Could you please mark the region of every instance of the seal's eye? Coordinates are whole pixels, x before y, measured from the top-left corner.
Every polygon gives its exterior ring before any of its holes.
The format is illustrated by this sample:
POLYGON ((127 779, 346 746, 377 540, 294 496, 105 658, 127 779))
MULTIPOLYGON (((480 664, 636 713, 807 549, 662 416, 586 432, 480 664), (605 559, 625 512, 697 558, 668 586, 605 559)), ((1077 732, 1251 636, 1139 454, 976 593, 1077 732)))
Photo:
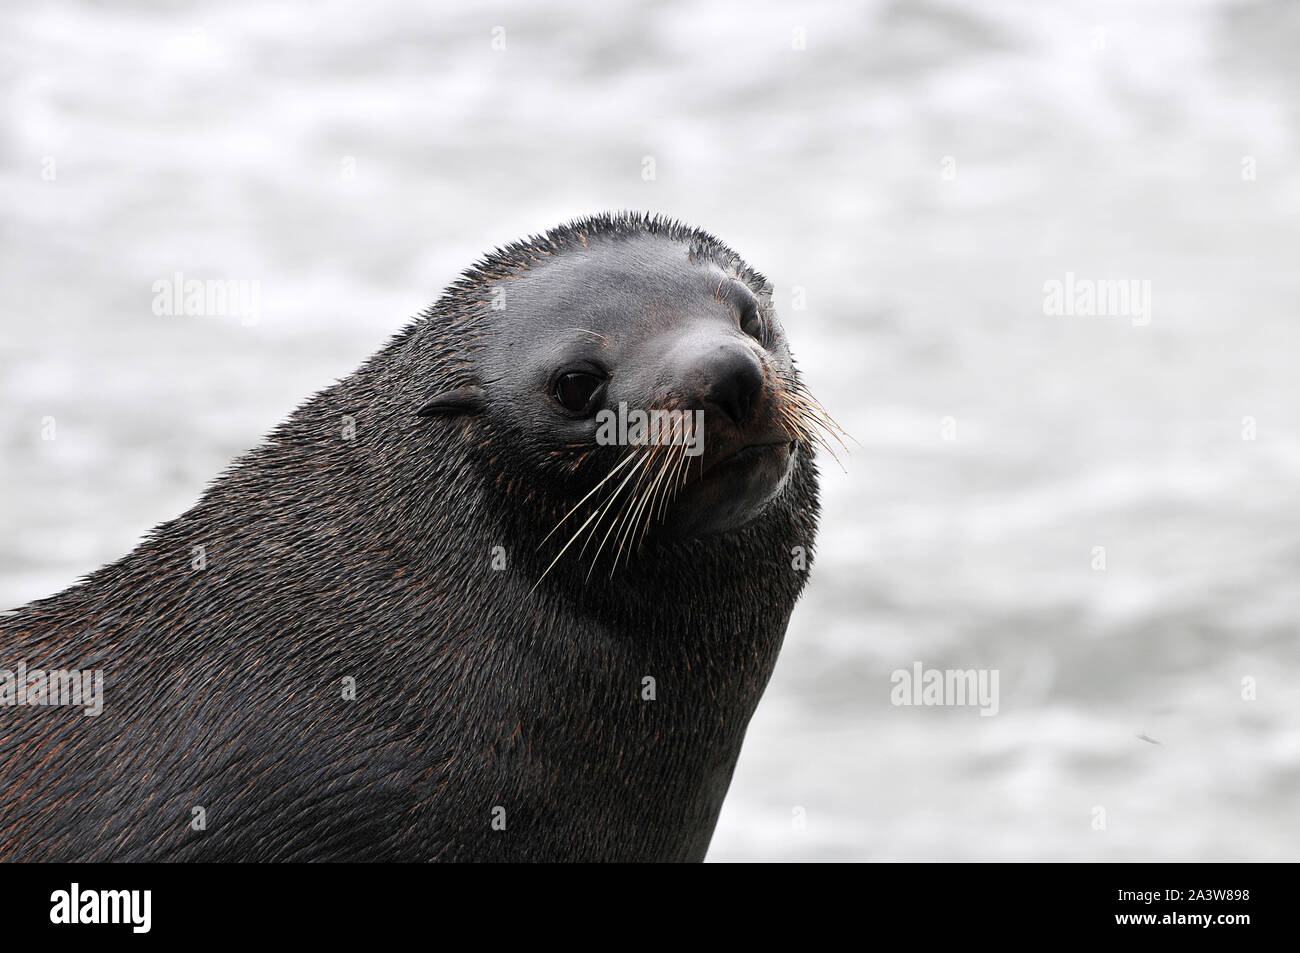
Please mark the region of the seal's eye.
POLYGON ((748 306, 744 310, 741 316, 741 330, 755 339, 766 347, 768 331, 766 322, 756 307, 748 306))
POLYGON ((554 384, 553 396, 565 409, 575 413, 581 413, 589 410, 594 397, 604 381, 600 376, 584 372, 569 372, 559 376, 554 384))

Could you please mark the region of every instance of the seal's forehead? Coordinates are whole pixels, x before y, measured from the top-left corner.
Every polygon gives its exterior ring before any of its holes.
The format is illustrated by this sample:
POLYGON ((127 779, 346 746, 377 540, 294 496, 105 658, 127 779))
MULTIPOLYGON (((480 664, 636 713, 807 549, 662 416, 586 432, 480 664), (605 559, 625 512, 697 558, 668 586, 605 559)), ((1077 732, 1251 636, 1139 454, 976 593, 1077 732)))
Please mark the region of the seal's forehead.
POLYGON ((507 291, 519 306, 533 327, 554 320, 570 326, 577 317, 600 324, 637 318, 649 323, 671 322, 684 316, 716 312, 723 315, 727 307, 719 290, 728 284, 728 275, 710 259, 692 258, 688 244, 651 235, 616 240, 592 241, 585 247, 571 248, 534 266, 521 281, 513 283, 507 291))

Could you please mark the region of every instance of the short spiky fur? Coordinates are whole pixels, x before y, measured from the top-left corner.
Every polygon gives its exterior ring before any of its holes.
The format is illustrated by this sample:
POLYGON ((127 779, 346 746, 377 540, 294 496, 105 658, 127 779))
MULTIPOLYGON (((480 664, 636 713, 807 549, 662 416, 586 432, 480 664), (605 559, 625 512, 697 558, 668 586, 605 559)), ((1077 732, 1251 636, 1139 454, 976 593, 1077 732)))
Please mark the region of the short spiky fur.
POLYGON ((684 542, 648 543, 609 579, 586 580, 582 566, 561 561, 535 589, 551 556, 537 546, 569 502, 550 498, 510 439, 488 421, 422 419, 414 413, 432 391, 477 383, 473 359, 492 314, 484 301, 492 284, 576 247, 647 234, 688 247, 691 260, 709 260, 760 292, 767 282, 715 238, 661 218, 622 214, 583 219, 497 251, 470 269, 426 312, 350 376, 312 397, 212 484, 189 512, 156 528, 130 555, 0 621, 0 665, 105 670, 104 713, 91 719, 75 709, 0 707, 0 858, 19 860, 414 860, 702 859, 748 723, 769 676, 806 573, 792 568, 792 549, 811 551, 818 509, 812 445, 799 441, 792 478, 777 501, 741 531, 684 542), (343 699, 343 678, 356 679, 357 700, 343 699), (645 676, 656 679, 656 700, 641 697, 645 676), (206 569, 192 569, 195 546, 205 547, 206 569), (507 570, 493 568, 494 546, 506 552, 507 570), (206 813, 206 830, 191 824, 198 806, 206 813))

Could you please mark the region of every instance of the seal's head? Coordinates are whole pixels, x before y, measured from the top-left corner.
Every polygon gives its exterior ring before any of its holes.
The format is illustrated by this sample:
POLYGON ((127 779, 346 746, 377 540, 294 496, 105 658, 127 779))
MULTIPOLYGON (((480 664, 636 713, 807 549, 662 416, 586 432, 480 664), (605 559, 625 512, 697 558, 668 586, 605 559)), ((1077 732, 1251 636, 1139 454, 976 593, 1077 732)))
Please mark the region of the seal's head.
POLYGON ((459 356, 417 409, 422 416, 465 420, 473 429, 482 460, 504 473, 493 485, 552 504, 544 507, 558 558, 567 550, 616 565, 648 540, 677 541, 730 533, 753 523, 777 500, 801 467, 812 473, 812 445, 831 424, 800 382, 765 279, 713 236, 657 217, 622 215, 588 218, 498 251, 477 266, 426 317, 459 356))

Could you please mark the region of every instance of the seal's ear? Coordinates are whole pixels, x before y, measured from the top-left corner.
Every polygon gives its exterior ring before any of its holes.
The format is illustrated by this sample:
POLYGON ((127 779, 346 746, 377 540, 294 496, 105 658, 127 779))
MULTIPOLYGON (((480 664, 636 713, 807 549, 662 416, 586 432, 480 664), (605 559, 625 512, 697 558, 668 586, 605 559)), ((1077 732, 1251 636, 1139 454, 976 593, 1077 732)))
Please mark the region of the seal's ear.
POLYGON ((451 416, 463 414, 475 414, 480 412, 486 407, 486 394, 482 387, 475 386, 467 386, 443 392, 431 398, 417 412, 417 416, 423 417, 438 416, 451 416))

